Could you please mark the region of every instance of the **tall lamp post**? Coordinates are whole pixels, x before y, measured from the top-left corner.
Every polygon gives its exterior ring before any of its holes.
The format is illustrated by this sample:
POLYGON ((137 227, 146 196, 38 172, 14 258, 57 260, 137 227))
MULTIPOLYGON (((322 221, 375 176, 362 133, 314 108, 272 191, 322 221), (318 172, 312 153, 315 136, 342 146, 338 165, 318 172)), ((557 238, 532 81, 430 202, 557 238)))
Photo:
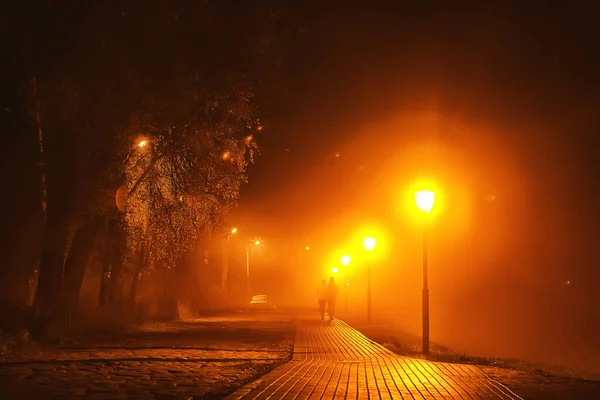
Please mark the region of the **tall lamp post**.
MULTIPOLYGON (((368 260, 368 279, 367 302, 367 321, 370 325, 372 321, 371 302, 372 293, 371 290, 371 260, 368 260)), ((365 248, 367 252, 371 252, 375 249, 376 240, 377 239, 369 237, 364 239, 363 243, 365 248)))
MULTIPOLYGON (((246 249, 246 280, 247 286, 246 290, 247 294, 247 298, 250 298, 250 247, 249 245, 246 249)), ((254 246, 257 246, 261 244, 261 240, 256 240, 253 242, 254 246)))
MULTIPOLYGON (((351 256, 345 255, 341 257, 341 263, 346 267, 350 264, 351 260, 351 256)), ((345 313, 349 312, 348 311, 348 288, 347 283, 346 283, 344 291, 345 295, 345 313)), ((345 269, 345 275, 346 281, 348 276, 347 269, 345 269)))
POLYGON ((428 251, 428 216, 432 209, 435 201, 435 193, 431 191, 423 190, 415 193, 415 197, 417 208, 423 213, 423 287, 422 291, 423 333, 422 338, 423 342, 422 346, 424 355, 429 354, 429 299, 428 276, 428 259, 427 255, 428 251))
POLYGON ((237 227, 233 227, 228 233, 226 237, 226 241, 224 245, 224 248, 222 260, 221 290, 226 290, 228 281, 229 269, 229 261, 230 247, 231 237, 237 233, 237 227))

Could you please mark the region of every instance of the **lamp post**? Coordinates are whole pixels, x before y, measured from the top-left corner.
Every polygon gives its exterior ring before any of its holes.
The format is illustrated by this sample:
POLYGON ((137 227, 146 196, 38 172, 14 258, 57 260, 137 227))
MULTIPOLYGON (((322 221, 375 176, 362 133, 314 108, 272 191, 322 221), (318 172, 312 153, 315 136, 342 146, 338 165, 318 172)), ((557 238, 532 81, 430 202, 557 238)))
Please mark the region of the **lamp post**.
MULTIPOLYGON (((250 298, 250 247, 249 245, 246 249, 246 280, 247 286, 246 290, 247 294, 247 298, 250 298)), ((261 240, 256 240, 253 242, 254 246, 257 246, 261 244, 261 240)))
POLYGON ((233 227, 226 236, 226 240, 224 243, 224 248, 222 260, 221 281, 221 290, 226 290, 227 289, 229 270, 229 258, 231 237, 237 233, 237 228, 233 227))
MULTIPOLYGON (((341 264, 347 267, 350 264, 351 260, 351 256, 345 255, 341 257, 341 264)), ((345 313, 349 312, 348 311, 348 285, 346 282, 346 286, 344 290, 345 298, 345 313)), ((347 269, 344 270, 346 270, 345 275, 346 281, 348 277, 347 269)))
POLYGON ((428 236, 427 215, 430 213, 435 201, 435 193, 427 190, 423 190, 415 193, 415 198, 417 207, 423 214, 423 287, 422 291, 423 333, 422 338, 423 342, 422 346, 424 355, 429 354, 429 299, 428 276, 428 236))
MULTIPOLYGON (((367 321, 370 325, 372 321, 371 302, 372 293, 371 290, 371 260, 368 260, 368 279, 367 302, 367 321)), ((375 249, 376 239, 368 237, 364 239, 364 246, 367 252, 371 252, 375 249)))

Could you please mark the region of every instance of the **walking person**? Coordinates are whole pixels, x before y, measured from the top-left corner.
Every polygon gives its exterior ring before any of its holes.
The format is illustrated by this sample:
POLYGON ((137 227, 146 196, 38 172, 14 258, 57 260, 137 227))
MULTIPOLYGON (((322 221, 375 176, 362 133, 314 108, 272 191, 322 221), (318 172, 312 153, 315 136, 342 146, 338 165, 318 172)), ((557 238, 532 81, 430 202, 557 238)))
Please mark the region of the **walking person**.
POLYGON ((325 315, 326 305, 329 295, 329 289, 325 279, 323 279, 317 291, 318 299, 319 306, 321 315, 321 320, 324 320, 325 315))
POLYGON ((337 298, 339 291, 338 287, 335 283, 335 281, 334 277, 331 277, 328 285, 328 307, 330 320, 333 320, 334 318, 336 306, 337 298))

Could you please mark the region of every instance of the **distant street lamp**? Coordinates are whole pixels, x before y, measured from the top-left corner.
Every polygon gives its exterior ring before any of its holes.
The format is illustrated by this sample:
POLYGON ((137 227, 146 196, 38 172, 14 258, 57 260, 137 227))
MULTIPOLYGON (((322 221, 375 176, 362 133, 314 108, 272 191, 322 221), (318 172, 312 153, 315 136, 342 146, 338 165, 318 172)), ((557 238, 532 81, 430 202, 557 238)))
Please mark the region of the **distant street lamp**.
MULTIPOLYGON (((247 289, 247 297, 250 298, 250 247, 249 245, 246 249, 246 261, 247 289)), ((257 239, 258 240, 254 240, 254 246, 257 246, 261 244, 261 241, 257 239)))
POLYGON ((223 270, 222 268, 221 284, 221 288, 226 291, 228 278, 229 270, 229 259, 230 247, 231 237, 236 234, 238 228, 233 227, 226 236, 226 240, 224 252, 222 260, 223 270))
POLYGON ((424 354, 429 354, 429 299, 428 276, 428 259, 427 255, 428 251, 428 234, 427 217, 433 208, 435 201, 435 193, 431 191, 423 190, 415 193, 415 198, 417 207, 423 214, 423 287, 422 291, 423 323, 423 346, 422 344, 424 354))
MULTIPOLYGON (((349 265, 351 261, 351 257, 347 255, 345 255, 341 257, 341 262, 344 266, 348 266, 349 265)), ((345 311, 347 314, 348 308, 348 283, 346 283, 344 291, 345 295, 345 311)), ((345 274, 346 280, 348 276, 347 270, 345 274)))
MULTIPOLYGON (((371 260, 368 260, 368 279, 367 302, 367 321, 370 325, 372 321, 372 316, 371 299, 372 295, 371 288, 371 260)), ((376 243, 376 239, 369 237, 364 239, 364 246, 368 253, 374 250, 376 243)))
POLYGON ((145 147, 148 143, 148 141, 144 139, 145 140, 141 140, 137 145, 140 149, 141 148, 145 147))
POLYGON ((332 271, 333 274, 337 274, 339 271, 340 270, 336 267, 334 267, 333 266, 332 271))

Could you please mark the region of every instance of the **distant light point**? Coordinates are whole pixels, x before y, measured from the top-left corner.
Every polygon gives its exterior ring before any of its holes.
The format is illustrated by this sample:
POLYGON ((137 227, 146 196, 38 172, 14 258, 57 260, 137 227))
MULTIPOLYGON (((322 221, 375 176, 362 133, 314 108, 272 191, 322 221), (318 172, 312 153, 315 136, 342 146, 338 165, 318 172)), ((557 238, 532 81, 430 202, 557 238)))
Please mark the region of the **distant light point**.
POLYGON ((148 141, 146 140, 142 140, 138 143, 138 147, 142 148, 146 146, 148 143, 148 141))
POLYGON ((231 155, 229 151, 225 151, 227 152, 222 153, 221 157, 223 160, 227 160, 230 159, 231 155))

